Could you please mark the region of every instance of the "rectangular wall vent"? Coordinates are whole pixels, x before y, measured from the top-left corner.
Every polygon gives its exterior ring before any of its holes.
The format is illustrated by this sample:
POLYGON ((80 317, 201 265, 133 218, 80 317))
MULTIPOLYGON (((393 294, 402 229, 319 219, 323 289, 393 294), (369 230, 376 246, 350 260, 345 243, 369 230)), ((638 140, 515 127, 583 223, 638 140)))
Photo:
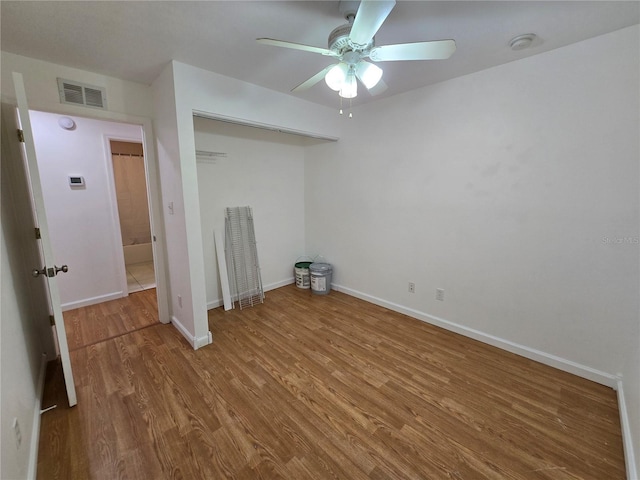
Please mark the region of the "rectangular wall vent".
POLYGON ((58 86, 61 103, 79 105, 106 110, 106 88, 88 85, 73 81, 58 78, 58 86))

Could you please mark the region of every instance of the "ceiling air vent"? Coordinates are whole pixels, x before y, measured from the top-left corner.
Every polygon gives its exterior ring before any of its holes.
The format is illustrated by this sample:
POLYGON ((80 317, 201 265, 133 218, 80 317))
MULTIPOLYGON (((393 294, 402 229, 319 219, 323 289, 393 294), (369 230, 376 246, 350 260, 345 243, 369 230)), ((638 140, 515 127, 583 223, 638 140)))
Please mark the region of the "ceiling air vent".
POLYGON ((58 78, 58 86, 61 103, 80 105, 95 108, 106 109, 106 92, 105 88, 83 84, 78 82, 58 78))

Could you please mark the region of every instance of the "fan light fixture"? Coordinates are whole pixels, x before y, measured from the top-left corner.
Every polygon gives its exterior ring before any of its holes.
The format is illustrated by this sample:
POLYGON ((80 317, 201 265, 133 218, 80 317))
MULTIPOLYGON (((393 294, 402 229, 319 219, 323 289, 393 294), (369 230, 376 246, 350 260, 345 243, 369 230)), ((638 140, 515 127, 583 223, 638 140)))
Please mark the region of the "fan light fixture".
POLYGON ((368 62, 361 61, 355 66, 346 64, 345 62, 341 62, 332 67, 325 76, 325 82, 332 90, 337 91, 342 98, 353 98, 357 96, 357 82, 356 77, 360 80, 367 89, 371 89, 381 80, 383 72, 381 68, 368 62))
MULTIPOLYGON (((342 99, 352 99, 357 96, 358 82, 362 84, 372 96, 379 95, 388 88, 382 78, 383 72, 381 68, 369 62, 401 61, 443 60, 449 58, 456 50, 455 40, 449 39, 386 45, 375 45, 375 35, 387 18, 396 4, 396 0, 342 0, 339 4, 339 8, 347 23, 334 28, 330 33, 328 39, 328 48, 324 48, 269 38, 259 38, 255 40, 262 44, 310 52, 333 58, 337 63, 330 65, 292 89, 292 92, 300 92, 311 88, 324 78, 327 85, 339 94, 342 115, 342 99)), ((527 39, 520 39, 512 48, 522 48, 527 39)))
POLYGON ((340 91, 342 88, 346 80, 348 71, 348 66, 344 63, 341 62, 329 70, 325 76, 325 81, 330 88, 335 91, 340 91))
POLYGON ((381 79, 382 78, 383 70, 377 66, 368 62, 360 61, 356 67, 355 71, 358 77, 362 82, 367 89, 370 89, 376 86, 381 79))
POLYGON ((351 99, 357 97, 357 83, 353 67, 350 67, 345 81, 342 86, 341 90, 339 91, 339 95, 343 98, 351 99))

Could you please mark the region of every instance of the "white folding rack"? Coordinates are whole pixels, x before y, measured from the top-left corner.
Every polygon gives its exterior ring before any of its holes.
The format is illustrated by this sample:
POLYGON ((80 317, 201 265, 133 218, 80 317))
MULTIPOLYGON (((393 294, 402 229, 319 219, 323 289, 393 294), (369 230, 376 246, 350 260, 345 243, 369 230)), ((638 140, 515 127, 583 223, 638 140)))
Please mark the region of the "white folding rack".
POLYGON ((251 207, 226 207, 225 224, 225 252, 232 302, 238 301, 240 309, 264 302, 264 296, 259 265, 252 212, 251 207))

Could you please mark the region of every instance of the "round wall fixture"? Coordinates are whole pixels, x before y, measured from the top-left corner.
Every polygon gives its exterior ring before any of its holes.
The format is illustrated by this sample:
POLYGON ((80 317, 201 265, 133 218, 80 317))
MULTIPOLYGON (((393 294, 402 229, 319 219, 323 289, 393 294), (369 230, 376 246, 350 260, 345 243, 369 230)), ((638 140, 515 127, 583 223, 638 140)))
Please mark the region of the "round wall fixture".
POLYGON ((69 117, 61 117, 58 119, 58 123, 60 127, 66 130, 71 130, 75 129, 76 124, 75 124, 74 120, 69 117))
POLYGON ((510 48, 515 51, 525 49, 531 46, 531 45, 536 38, 536 34, 530 33, 529 34, 525 34, 514 37, 509 43, 510 48))

